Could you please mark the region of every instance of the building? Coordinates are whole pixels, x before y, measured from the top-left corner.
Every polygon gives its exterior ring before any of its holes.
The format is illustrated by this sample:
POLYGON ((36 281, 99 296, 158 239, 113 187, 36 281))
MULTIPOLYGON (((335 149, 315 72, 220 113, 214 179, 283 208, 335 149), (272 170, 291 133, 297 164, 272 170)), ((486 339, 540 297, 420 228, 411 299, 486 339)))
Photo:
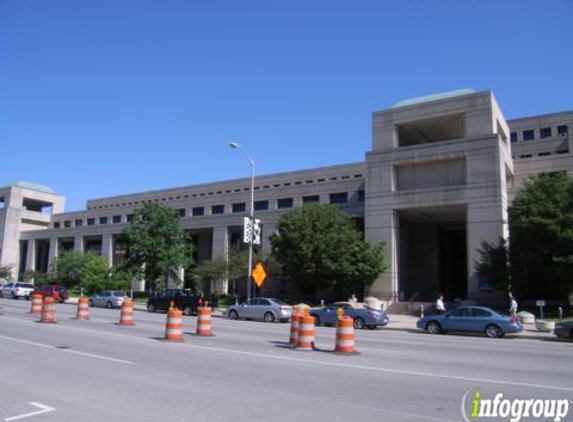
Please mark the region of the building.
MULTIPOLYGON (((285 211, 309 202, 335 204, 358 221, 370 242, 385 242, 390 269, 375 282, 369 293, 390 300, 430 300, 440 291, 448 297, 478 298, 488 294, 488 286, 479 280, 474 268, 482 240, 493 242, 508 235, 507 208, 528 176, 546 172, 573 172, 570 131, 573 127, 573 111, 506 121, 492 93, 461 90, 401 102, 389 109, 373 113, 372 149, 366 153, 364 162, 257 177, 255 188, 255 214, 263 223, 262 249, 270 249, 269 236, 275 232, 278 220, 285 211)), ((199 261, 227 253, 230 246, 240 242, 243 218, 247 213, 251 179, 242 179, 90 200, 84 211, 64 213, 64 198, 41 186, 18 183, 0 189, 0 265, 13 264, 15 274, 30 270, 45 271, 60 252, 71 249, 96 252, 115 264, 122 258, 116 245, 117 236, 131 219, 135 208, 147 202, 163 203, 179 211, 181 226, 194 236, 199 261)))

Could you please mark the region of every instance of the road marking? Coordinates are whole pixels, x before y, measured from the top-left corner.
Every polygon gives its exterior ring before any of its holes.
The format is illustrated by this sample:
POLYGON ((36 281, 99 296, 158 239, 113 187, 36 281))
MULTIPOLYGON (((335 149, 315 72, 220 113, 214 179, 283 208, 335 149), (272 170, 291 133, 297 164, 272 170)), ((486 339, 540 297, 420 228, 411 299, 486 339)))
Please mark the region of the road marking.
POLYGON ((30 341, 6 336, 0 335, 0 339, 2 339, 16 342, 49 349, 71 354, 88 357, 100 359, 124 364, 133 365, 136 363, 130 361, 109 357, 90 353, 77 351, 68 349, 64 349, 56 346, 52 346, 47 344, 30 341))
POLYGON ((25 418, 55 411, 55 408, 50 407, 36 402, 29 402, 29 404, 33 406, 41 409, 41 410, 21 415, 11 417, 7 418, 4 419, 5 422, 8 422, 25 418))

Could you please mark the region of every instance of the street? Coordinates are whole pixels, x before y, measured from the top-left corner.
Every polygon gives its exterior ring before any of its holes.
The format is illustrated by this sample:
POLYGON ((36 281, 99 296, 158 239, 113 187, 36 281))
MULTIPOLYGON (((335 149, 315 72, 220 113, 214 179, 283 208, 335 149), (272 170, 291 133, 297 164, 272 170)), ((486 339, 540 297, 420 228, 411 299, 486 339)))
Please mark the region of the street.
MULTIPOLYGON (((75 321, 76 307, 70 304, 57 305, 57 324, 39 324, 38 316, 29 314, 30 302, 0 299, 0 421, 15 420, 14 416, 43 411, 29 403, 38 403, 52 410, 20 419, 32 421, 250 421, 343 421, 354 420, 405 421, 461 421, 461 399, 468 390, 480 389, 483 397, 502 393, 509 398, 540 398, 573 399, 573 342, 516 338, 491 339, 483 337, 450 335, 434 336, 424 333, 382 329, 355 331, 357 356, 333 355, 335 329, 327 327, 316 327, 316 344, 320 351, 296 351, 287 348, 290 324, 234 321, 219 317, 212 319, 213 337, 195 337, 196 317, 184 317, 185 342, 163 342, 166 315, 135 311, 135 327, 117 326, 120 310, 90 308, 90 321, 75 321)), ((566 420, 573 420, 572 410, 566 420)))

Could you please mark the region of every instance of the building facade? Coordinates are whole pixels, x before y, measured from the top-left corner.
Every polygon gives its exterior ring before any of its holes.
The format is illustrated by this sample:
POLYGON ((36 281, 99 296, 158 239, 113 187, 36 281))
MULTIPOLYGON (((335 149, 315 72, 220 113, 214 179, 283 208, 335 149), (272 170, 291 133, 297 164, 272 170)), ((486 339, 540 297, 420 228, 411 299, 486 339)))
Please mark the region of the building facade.
MULTIPOLYGON (((528 177, 539 173, 564 172, 573 176, 573 159, 570 132, 573 128, 573 111, 506 121, 492 93, 462 90, 400 102, 390 109, 372 113, 372 149, 366 153, 364 162, 256 177, 254 214, 263 222, 262 250, 270 250, 269 238, 275 231, 280 216, 291 209, 310 202, 335 205, 353 217, 364 230, 365 237, 372 242, 385 242, 389 270, 374 283, 369 293, 387 300, 431 300, 439 291, 451 298, 479 298, 490 293, 487 285, 479 280, 474 268, 480 243, 508 236, 507 209, 516 193, 528 177)), ((228 253, 229 247, 241 242, 243 218, 247 215, 250 192, 250 178, 235 180, 90 200, 84 211, 64 213, 64 198, 45 187, 20 182, 0 189, 0 265, 14 265, 14 277, 28 271, 47 271, 55 258, 65 250, 91 251, 106 257, 111 264, 121 261, 121 250, 116 244, 117 237, 129 222, 135 209, 145 203, 158 202, 174 208, 180 214, 180 225, 194 237, 198 262, 228 253)))

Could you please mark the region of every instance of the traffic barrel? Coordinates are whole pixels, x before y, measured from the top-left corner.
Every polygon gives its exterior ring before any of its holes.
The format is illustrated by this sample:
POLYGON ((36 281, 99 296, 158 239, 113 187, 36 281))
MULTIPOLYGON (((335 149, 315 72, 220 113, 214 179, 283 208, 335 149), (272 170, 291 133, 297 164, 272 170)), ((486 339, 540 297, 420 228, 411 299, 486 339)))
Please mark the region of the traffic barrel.
POLYGON ((133 307, 133 302, 129 299, 125 299, 122 304, 121 309, 120 320, 119 325, 134 325, 134 321, 133 314, 134 316, 133 307))
POLYGON ((182 322, 182 311, 176 308, 173 308, 167 312, 167 318, 165 334, 164 340, 175 341, 183 341, 182 322))
POLYGON ((315 337, 315 318, 310 315, 303 314, 302 316, 299 316, 299 324, 298 337, 296 349, 304 351, 309 351, 314 349, 315 337))
POLYGON ((89 301, 87 297, 81 296, 78 300, 77 314, 76 319, 79 320, 89 320, 89 301))
POLYGON ((300 317, 298 313, 293 313, 292 316, 291 320, 290 335, 289 344, 290 342, 291 347, 296 347, 298 341, 299 327, 299 319, 300 317))
POLYGON ((197 327, 196 334, 199 336, 208 336, 212 335, 211 332, 211 307, 198 307, 197 327))
POLYGON ((43 297, 40 293, 36 293, 31 296, 31 308, 30 313, 33 314, 40 314, 42 313, 43 301, 43 297))
POLYGON ((49 296, 45 296, 43 300, 43 304, 40 322, 43 323, 56 323, 56 319, 55 317, 56 311, 55 306, 55 302, 53 298, 49 296))
POLYGON ((347 316, 337 317, 336 328, 336 335, 335 348, 334 352, 342 354, 355 354, 354 343, 354 323, 352 318, 347 316))

